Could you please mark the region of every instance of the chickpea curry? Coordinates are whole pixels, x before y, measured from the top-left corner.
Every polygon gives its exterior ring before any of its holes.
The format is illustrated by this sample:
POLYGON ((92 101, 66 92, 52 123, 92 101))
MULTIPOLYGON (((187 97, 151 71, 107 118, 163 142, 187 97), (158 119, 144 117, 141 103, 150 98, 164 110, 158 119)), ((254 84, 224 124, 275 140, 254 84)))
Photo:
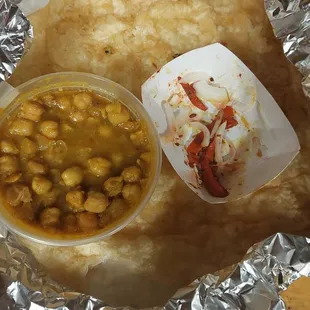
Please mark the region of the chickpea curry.
POLYGON ((24 102, 13 114, 3 121, 0 131, 0 186, 3 203, 11 215, 29 225, 60 235, 66 235, 92 233, 104 228, 123 217, 139 203, 149 176, 151 161, 150 143, 145 126, 124 104, 118 101, 111 101, 91 91, 79 90, 59 90, 54 92, 48 92, 24 102))

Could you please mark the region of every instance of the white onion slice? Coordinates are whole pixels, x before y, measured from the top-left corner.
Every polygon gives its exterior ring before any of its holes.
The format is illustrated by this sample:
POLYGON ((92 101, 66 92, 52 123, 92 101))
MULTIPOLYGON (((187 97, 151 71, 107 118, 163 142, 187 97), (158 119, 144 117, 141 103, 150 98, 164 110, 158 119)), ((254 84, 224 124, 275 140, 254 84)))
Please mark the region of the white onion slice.
POLYGON ((223 87, 213 86, 209 84, 206 80, 201 80, 199 81, 194 83, 193 86, 196 91, 196 95, 204 102, 208 101, 212 103, 214 102, 216 103, 220 103, 224 105, 225 105, 229 102, 229 98, 227 90, 223 87))
POLYGON ((225 138, 223 138, 222 141, 221 155, 224 161, 227 156, 228 158, 228 156, 230 152, 230 148, 229 144, 225 138))
POLYGON ((192 141, 193 131, 193 130, 190 126, 190 125, 186 123, 182 127, 181 126, 177 132, 177 134, 180 138, 179 142, 180 141, 185 147, 187 145, 189 141, 192 141))
POLYGON ((209 80, 210 77, 207 73, 203 72, 191 72, 186 74, 185 74, 179 82, 182 83, 189 83, 189 84, 202 80, 209 80))
POLYGON ((178 94, 174 94, 170 96, 167 101, 171 106, 175 107, 179 106, 179 105, 181 101, 181 99, 179 95, 178 94))
POLYGON ((210 132, 208 128, 206 126, 199 122, 191 122, 189 125, 194 129, 195 129, 198 135, 199 132, 203 132, 204 136, 204 138, 201 144, 203 148, 204 147, 207 147, 210 143, 210 132))
POLYGON ((222 142, 224 134, 226 127, 227 122, 225 121, 224 123, 220 125, 216 133, 215 140, 215 160, 217 163, 221 163, 223 162, 222 153, 222 142))
POLYGON ((175 123, 177 130, 181 127, 186 123, 187 123, 189 119, 189 115, 191 114, 192 110, 190 107, 182 107, 176 112, 174 117, 175 119, 175 123))
POLYGON ((223 117, 224 114, 222 110, 221 110, 218 115, 218 116, 217 120, 216 120, 213 128, 211 132, 211 139, 213 138, 219 127, 222 121, 223 117))
POLYGON ((223 142, 224 140, 227 146, 228 144, 228 153, 226 150, 225 155, 222 148, 222 153, 223 163, 221 164, 227 164, 233 162, 236 156, 237 151, 233 143, 227 137, 223 138, 223 142))
POLYGON ((174 130, 174 126, 173 122, 174 118, 173 109, 170 105, 165 102, 162 102, 161 106, 164 113, 166 119, 167 127, 166 134, 172 134, 174 130))

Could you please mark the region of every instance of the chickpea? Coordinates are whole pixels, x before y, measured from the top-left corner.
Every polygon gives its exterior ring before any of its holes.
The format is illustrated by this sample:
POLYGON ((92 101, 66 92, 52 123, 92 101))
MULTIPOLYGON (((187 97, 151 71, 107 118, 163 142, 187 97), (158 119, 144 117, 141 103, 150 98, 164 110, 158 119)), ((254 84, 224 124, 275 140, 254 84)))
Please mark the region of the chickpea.
POLYGON ((117 101, 109 104, 106 107, 106 111, 108 114, 108 118, 111 124, 114 125, 118 125, 122 123, 126 122, 130 120, 130 113, 129 111, 124 105, 117 101))
POLYGON ((21 159, 22 158, 29 158, 35 156, 35 155, 38 150, 37 144, 31 140, 27 138, 24 138, 21 143, 20 150, 21 159))
POLYGON ((79 111, 72 111, 74 112, 70 113, 70 119, 74 122, 80 122, 85 121, 87 114, 86 116, 85 112, 79 111))
POLYGON ((61 211, 57 208, 53 207, 51 208, 45 208, 40 214, 40 222, 43 227, 55 226, 59 224, 60 223, 60 219, 61 211))
POLYGON ((141 159, 147 163, 150 163, 151 161, 151 153, 149 152, 144 152, 146 153, 142 153, 140 156, 140 160, 141 159))
POLYGON ((66 200, 73 211, 76 212, 84 211, 84 193, 83 191, 75 190, 76 191, 71 191, 66 194, 66 200))
POLYGON ((52 186, 52 182, 46 178, 41 176, 35 176, 32 180, 32 188, 33 190, 36 194, 41 195, 45 194, 51 190, 52 186))
POLYGON ((96 158, 92 158, 87 161, 88 169, 89 167, 90 172, 96 176, 105 176, 109 174, 112 165, 110 161, 104 158, 100 157, 94 157, 96 158))
POLYGON ((77 219, 75 215, 76 214, 68 213, 70 214, 66 214, 62 219, 64 229, 69 232, 76 232, 77 230, 77 219))
POLYGON ((92 156, 92 148, 88 147, 83 148, 79 149, 77 153, 76 152, 76 157, 80 162, 84 162, 92 156))
POLYGON ((72 167, 67 169, 63 172, 61 176, 66 186, 73 187, 77 186, 77 185, 81 184, 84 175, 83 171, 80 167, 76 166, 74 166, 72 167))
POLYGON ((43 96, 42 95, 43 104, 49 107, 52 107, 56 105, 56 102, 54 96, 51 94, 47 94, 43 96))
POLYGON ((125 200, 129 201, 131 203, 136 203, 139 199, 141 195, 141 190, 139 186, 140 185, 134 184, 128 184, 123 187, 122 194, 125 200))
POLYGON ((43 121, 40 125, 39 129, 40 133, 47 137, 47 138, 52 139, 56 138, 58 135, 58 123, 54 121, 43 121))
POLYGON ((85 212, 78 214, 77 218, 78 220, 78 226, 84 231, 88 231, 96 229, 98 225, 98 219, 97 215, 91 212, 85 212))
POLYGON ((67 123, 63 123, 59 126, 61 126, 61 132, 65 133, 70 132, 71 132, 75 129, 67 123))
POLYGON ((18 148, 15 145, 13 141, 7 140, 1 140, 0 145, 0 150, 2 153, 11 154, 18 154, 19 152, 18 148))
POLYGON ((122 109, 122 103, 118 101, 114 101, 116 102, 108 103, 110 104, 106 105, 106 109, 105 107, 107 113, 117 113, 117 114, 121 113, 122 109))
POLYGON ((125 122, 124 122, 120 124, 119 123, 119 127, 120 127, 125 130, 129 132, 134 132, 138 130, 140 126, 139 122, 135 121, 127 121, 125 122))
POLYGON ((38 122, 41 118, 41 117, 44 112, 44 108, 38 104, 36 103, 29 102, 25 102, 21 107, 20 111, 19 116, 23 118, 31 121, 38 122))
POLYGON ((73 99, 73 105, 79 110, 86 110, 92 103, 92 96, 87 93, 80 93, 76 95, 75 95, 73 99))
POLYGON ((123 176, 125 182, 129 183, 133 183, 137 182, 141 179, 142 173, 141 169, 139 167, 135 166, 130 166, 132 167, 125 168, 122 173, 121 175, 123 176))
POLYGON ((100 122, 101 121, 97 118, 93 117, 88 117, 87 120, 87 124, 90 126, 95 126, 99 124, 100 122))
POLYGON ((104 124, 104 125, 99 126, 98 128, 98 132, 101 137, 105 138, 109 138, 113 136, 113 128, 109 125, 104 124))
POLYGON ((100 213, 104 211, 107 207, 109 203, 109 202, 106 196, 103 194, 99 192, 89 192, 88 197, 84 205, 85 210, 95 213, 100 213))
POLYGON ((27 162, 27 169, 28 169, 30 173, 35 174, 46 174, 47 172, 47 168, 44 164, 37 162, 33 160, 31 160, 27 162))
POLYGON ((15 184, 8 186, 6 190, 6 200, 9 204, 13 206, 17 206, 21 204, 22 203, 27 203, 32 201, 32 199, 31 194, 29 189, 26 185, 18 184, 15 184))
POLYGON ((136 147, 146 147, 148 143, 147 137, 146 137, 145 133, 141 130, 140 130, 136 132, 131 134, 130 137, 131 140, 136 147))
POLYGON ((50 207, 54 205, 55 204, 60 193, 60 190, 56 188, 52 188, 51 190, 44 194, 39 196, 37 196, 33 199, 39 204, 37 205, 42 205, 45 207, 50 207))
POLYGON ((5 155, 1 157, 0 158, 0 174, 6 177, 7 176, 17 172, 18 170, 18 161, 16 157, 11 155, 5 155))
POLYGON ((146 162, 140 159, 137 159, 136 164, 137 162, 137 164, 141 169, 141 170, 144 175, 148 175, 148 166, 146 162))
POLYGON ((14 183, 18 181, 22 177, 22 173, 14 173, 10 175, 3 181, 6 183, 14 183))
POLYGON ((43 154, 45 160, 51 165, 58 165, 62 164, 67 154, 68 148, 66 144, 63 140, 57 140, 56 142, 52 142, 49 146, 49 147, 43 154))
POLYGON ((108 209, 108 211, 112 218, 115 219, 120 218, 125 212, 127 207, 125 201, 121 198, 115 198, 112 202, 108 209))
POLYGON ((111 124, 115 126, 128 121, 130 118, 130 114, 128 110, 124 110, 120 113, 108 113, 108 120, 109 120, 111 124))
POLYGON ((96 118, 101 115, 101 111, 99 107, 95 106, 90 106, 92 107, 88 108, 87 112, 88 110, 88 112, 91 116, 96 118))
POLYGON ((34 126, 34 122, 24 119, 17 119, 13 121, 12 121, 9 127, 9 130, 10 134, 14 135, 23 136, 31 136, 34 132, 35 128, 34 126))
POLYGON ((65 111, 69 111, 71 108, 71 101, 70 97, 66 96, 61 96, 63 97, 58 98, 56 102, 56 103, 58 107, 59 108, 65 111))
POLYGON ((49 139, 45 136, 40 134, 36 134, 38 135, 35 135, 35 139, 38 145, 39 150, 42 151, 48 149, 48 148, 53 141, 49 139))
POLYGON ((112 177, 105 181, 103 187, 103 189, 108 196, 111 197, 115 196, 121 193, 122 192, 123 184, 123 177, 121 176, 117 177, 112 177))
POLYGON ((113 153, 111 156, 111 158, 112 162, 115 167, 120 167, 123 163, 125 159, 123 154, 121 153, 113 153))

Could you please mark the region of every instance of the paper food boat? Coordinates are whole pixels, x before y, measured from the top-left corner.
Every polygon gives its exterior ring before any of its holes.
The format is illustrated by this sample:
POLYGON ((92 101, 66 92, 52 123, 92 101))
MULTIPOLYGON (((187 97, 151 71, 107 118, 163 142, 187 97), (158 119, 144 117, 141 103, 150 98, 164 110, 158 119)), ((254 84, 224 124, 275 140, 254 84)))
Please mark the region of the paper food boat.
POLYGON ((182 179, 199 197, 210 203, 221 203, 237 199, 249 194, 260 188, 280 174, 290 163, 298 153, 300 149, 299 141, 291 125, 275 101, 259 80, 254 75, 232 52, 220 44, 216 43, 187 53, 173 60, 164 66, 147 80, 142 87, 143 104, 156 125, 160 137, 163 150, 176 171, 182 179), (208 154, 213 158, 206 160, 208 154))

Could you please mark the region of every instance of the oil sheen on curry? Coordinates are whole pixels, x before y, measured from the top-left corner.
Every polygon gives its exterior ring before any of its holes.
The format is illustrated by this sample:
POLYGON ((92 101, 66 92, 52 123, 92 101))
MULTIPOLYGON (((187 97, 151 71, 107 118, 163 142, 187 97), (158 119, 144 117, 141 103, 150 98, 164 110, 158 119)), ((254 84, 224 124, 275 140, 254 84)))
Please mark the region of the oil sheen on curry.
POLYGON ((93 233, 118 220, 138 204, 143 194, 143 189, 147 182, 151 163, 150 143, 143 123, 133 115, 123 103, 109 100, 89 91, 80 90, 70 91, 59 90, 55 92, 48 92, 24 102, 15 113, 2 123, 0 138, 0 171, 2 199, 10 214, 27 224, 55 234, 62 235, 93 233))

